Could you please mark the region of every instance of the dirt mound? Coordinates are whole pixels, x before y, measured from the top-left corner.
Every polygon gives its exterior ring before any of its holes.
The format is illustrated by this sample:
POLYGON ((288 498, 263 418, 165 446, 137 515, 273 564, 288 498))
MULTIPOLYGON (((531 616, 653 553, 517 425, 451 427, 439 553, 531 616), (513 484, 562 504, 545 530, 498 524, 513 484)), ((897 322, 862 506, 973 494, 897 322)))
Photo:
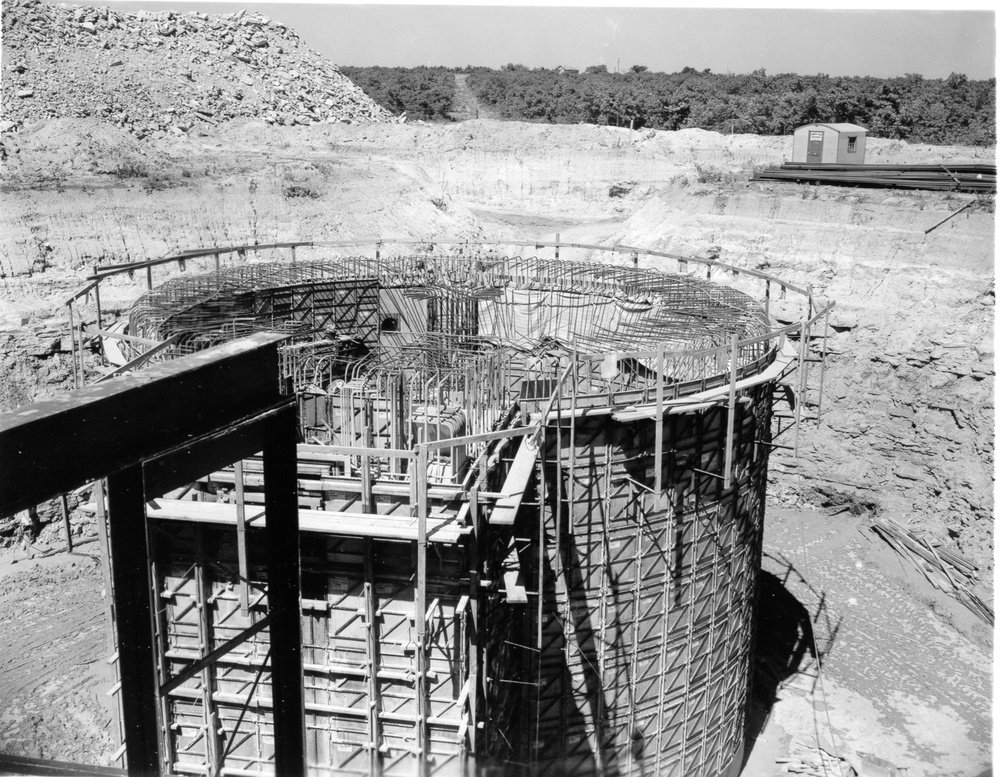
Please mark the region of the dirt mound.
POLYGON ((241 12, 223 15, 141 11, 134 13, 100 8, 45 4, 34 0, 4 3, 2 21, 4 46, 2 114, 7 127, 58 117, 93 117, 103 119, 140 138, 184 133, 198 124, 214 124, 233 117, 259 117, 272 124, 305 125, 323 122, 385 122, 393 119, 323 57, 304 45, 293 30, 263 16, 241 12))

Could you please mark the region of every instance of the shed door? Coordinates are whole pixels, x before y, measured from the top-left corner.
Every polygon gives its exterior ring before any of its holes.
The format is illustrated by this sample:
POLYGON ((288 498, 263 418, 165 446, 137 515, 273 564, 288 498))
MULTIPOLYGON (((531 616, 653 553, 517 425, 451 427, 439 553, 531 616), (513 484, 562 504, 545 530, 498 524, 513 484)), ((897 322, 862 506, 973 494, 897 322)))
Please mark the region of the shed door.
POLYGON ((821 131, 809 131, 807 154, 807 163, 820 163, 822 159, 824 133, 821 131))

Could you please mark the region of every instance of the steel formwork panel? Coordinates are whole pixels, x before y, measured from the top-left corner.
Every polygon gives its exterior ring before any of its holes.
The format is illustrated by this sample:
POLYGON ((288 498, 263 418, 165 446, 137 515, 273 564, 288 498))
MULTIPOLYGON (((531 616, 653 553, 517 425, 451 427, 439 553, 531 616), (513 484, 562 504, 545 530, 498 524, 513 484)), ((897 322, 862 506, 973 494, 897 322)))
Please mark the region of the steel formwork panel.
MULTIPOLYGON (((468 754, 465 730, 472 722, 461 699, 469 674, 470 643, 457 605, 468 587, 464 545, 448 545, 430 569, 426 591, 433 608, 425 614, 427 720, 419 721, 417 694, 415 585, 413 578, 414 553, 409 543, 303 534, 303 578, 302 643, 307 766, 310 774, 420 775, 415 731, 426 730, 428 774, 463 774, 468 754)), ((197 676, 173 690, 167 712, 171 724, 164 736, 176 772, 210 775, 214 760, 207 745, 206 720, 215 720, 221 729, 222 772, 273 774, 273 737, 269 715, 270 679, 264 663, 269 635, 266 630, 219 660, 212 678, 197 676), (235 734, 236 725, 253 736, 235 734)), ((174 526, 158 546, 155 585, 161 599, 162 654, 171 674, 176 674, 205 650, 219 645, 249 625, 254 614, 266 609, 266 597, 259 595, 244 616, 232 587, 237 561, 235 543, 218 527, 184 523, 174 526), (196 550, 203 539, 212 544, 211 562, 196 550), (206 577, 204 596, 198 593, 197 577, 206 577)), ((253 586, 262 587, 266 581, 252 578, 253 586)))
POLYGON ((550 536, 555 537, 555 501, 563 514, 561 543, 549 545, 545 575, 556 576, 551 601, 541 608, 544 655, 563 655, 562 660, 540 659, 534 663, 542 683, 538 692, 529 696, 546 752, 530 754, 535 774, 562 774, 571 761, 579 774, 652 771, 658 774, 688 775, 717 773, 733 763, 742 747, 744 705, 748 689, 754 596, 767 457, 746 441, 767 437, 771 410, 764 389, 736 408, 734 458, 742 473, 729 490, 721 487, 727 424, 724 408, 693 416, 669 417, 665 423, 664 460, 666 495, 653 494, 652 426, 617 424, 611 420, 577 421, 573 436, 561 429, 558 450, 550 433, 546 475, 555 491, 557 470, 563 471, 561 489, 540 514, 550 536))

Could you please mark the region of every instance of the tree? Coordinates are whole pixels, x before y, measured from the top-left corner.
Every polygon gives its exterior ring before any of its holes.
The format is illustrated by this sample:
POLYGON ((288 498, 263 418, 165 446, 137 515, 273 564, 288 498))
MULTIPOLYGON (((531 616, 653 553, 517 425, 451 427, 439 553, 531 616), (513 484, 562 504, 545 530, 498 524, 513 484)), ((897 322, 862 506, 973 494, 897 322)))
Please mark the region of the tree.
POLYGON ((605 65, 594 65, 570 79, 553 71, 527 71, 514 65, 498 71, 479 67, 469 74, 467 82, 480 101, 491 106, 503 117, 531 121, 592 123, 674 130, 689 127, 729 133, 787 134, 795 127, 812 122, 851 122, 867 127, 872 137, 904 138, 914 142, 988 144, 996 142, 996 80, 975 81, 956 73, 945 79, 925 79, 916 74, 893 78, 782 74, 769 76, 763 68, 748 74, 715 74, 689 67, 674 73, 651 72, 644 66, 633 66, 624 73, 611 74, 605 65))

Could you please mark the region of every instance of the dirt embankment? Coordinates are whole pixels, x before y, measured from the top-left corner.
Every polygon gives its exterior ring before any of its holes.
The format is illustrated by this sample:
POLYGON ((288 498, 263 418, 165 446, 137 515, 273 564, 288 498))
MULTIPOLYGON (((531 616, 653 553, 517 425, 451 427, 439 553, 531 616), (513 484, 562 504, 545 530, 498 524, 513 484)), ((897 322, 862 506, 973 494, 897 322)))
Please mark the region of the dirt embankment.
MULTIPOLYGON (((816 296, 838 303, 831 322, 822 424, 807 427, 798 461, 779 451, 775 457, 778 490, 791 486, 801 500, 829 507, 845 505, 889 513, 928 530, 977 560, 991 582, 993 500, 994 275, 993 264, 994 218, 991 205, 974 206, 927 235, 925 231, 974 197, 926 192, 907 193, 765 184, 714 187, 698 186, 663 193, 640 208, 615 236, 618 241, 681 253, 700 252, 711 245, 725 263, 762 270, 801 285, 811 284, 816 296)), ((784 310, 775 304, 779 320, 798 321, 799 310, 784 310)))

